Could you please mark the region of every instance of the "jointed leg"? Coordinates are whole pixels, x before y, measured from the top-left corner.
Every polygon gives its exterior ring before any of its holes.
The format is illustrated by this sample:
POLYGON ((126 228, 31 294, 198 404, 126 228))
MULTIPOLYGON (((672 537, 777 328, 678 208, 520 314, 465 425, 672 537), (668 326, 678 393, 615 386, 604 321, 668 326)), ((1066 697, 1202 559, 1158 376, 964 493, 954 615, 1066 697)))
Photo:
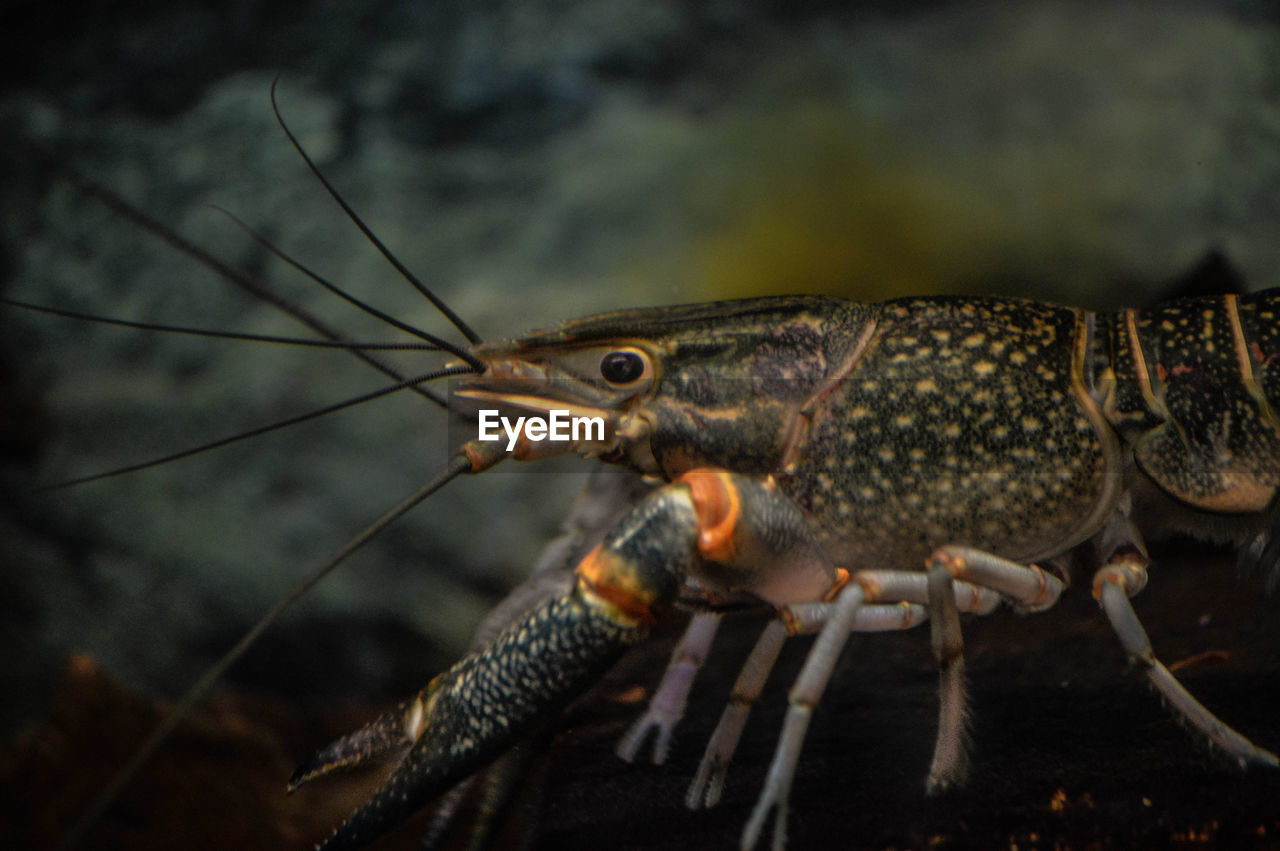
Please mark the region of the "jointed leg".
POLYGON ((1259 747, 1221 721, 1186 690, 1166 667, 1156 658, 1148 637, 1128 598, 1146 583, 1146 560, 1140 553, 1131 550, 1119 554, 1095 574, 1094 592, 1130 659, 1142 667, 1148 682, 1183 720, 1206 736, 1210 742, 1243 766, 1253 763, 1275 767, 1279 764, 1275 755, 1259 747))
POLYGON ((863 588, 855 582, 843 588, 837 599, 835 609, 819 635, 790 694, 790 706, 785 719, 783 730, 759 798, 742 836, 742 848, 749 849, 755 846, 769 813, 776 808, 773 848, 778 851, 785 846, 789 791, 813 709, 821 698, 840 653, 848 637, 856 614, 864 599, 863 588))
POLYGON ((1155 656, 1148 637, 1130 603, 1130 598, 1146 587, 1148 559, 1142 535, 1129 516, 1130 506, 1126 496, 1097 537, 1098 558, 1102 566, 1094 575, 1093 591, 1130 659, 1142 668, 1148 682, 1183 720, 1206 736, 1211 743, 1243 765, 1251 762, 1274 767, 1278 763, 1275 755, 1254 745, 1217 718, 1191 695, 1155 656))
POLYGON ((637 720, 619 742, 615 751, 619 757, 629 762, 635 758, 643 741, 650 729, 655 729, 654 764, 665 762, 674 728, 683 715, 689 693, 697 673, 704 662, 720 622, 720 616, 712 613, 699 613, 692 618, 676 648, 660 683, 643 716, 637 720))
MULTIPOLYGON (((729 701, 708 743, 695 777, 686 795, 686 805, 691 809, 714 806, 720 800, 729 765, 750 712, 759 697, 786 638, 793 635, 818 633, 831 617, 836 607, 832 601, 794 604, 783 609, 778 619, 770 622, 750 654, 733 687, 729 701)), ((853 632, 876 632, 911 629, 927 619, 924 604, 928 601, 927 576, 917 571, 870 570, 853 573, 850 580, 862 586, 865 602, 856 611, 851 628, 853 632)), ((953 582, 956 606, 963 612, 987 614, 1000 603, 1000 595, 965 582, 953 582)))
POLYGON ((939 671, 940 698, 938 736, 926 783, 926 791, 932 794, 962 784, 967 767, 966 697, 964 679, 963 641, 955 600, 955 587, 957 579, 998 593, 1020 608, 1038 610, 1052 606, 1065 586, 1059 579, 1035 565, 1022 565, 976 549, 953 546, 940 549, 931 556, 928 565, 929 600, 933 655, 939 671))
POLYGON ((967 770, 967 755, 968 739, 962 632, 952 590, 953 577, 942 565, 931 564, 928 575, 931 619, 931 649, 939 674, 939 713, 938 730, 934 753, 926 781, 926 791, 931 794, 963 783, 967 770))
MULTIPOLYGON (((957 595, 968 607, 989 612, 997 598, 980 588, 962 586, 941 566, 941 576, 927 579, 927 589, 921 588, 922 575, 895 571, 871 571, 854 574, 833 603, 799 604, 787 607, 783 617, 792 632, 811 630, 815 621, 821 622, 821 630, 790 693, 790 705, 779 741, 760 796, 742 835, 742 848, 753 848, 771 811, 776 810, 772 848, 778 851, 785 846, 789 791, 812 712, 823 693, 839 655, 852 630, 885 627, 907 628, 920 622, 918 604, 906 602, 903 598, 917 597, 925 590, 934 619, 954 622, 945 634, 956 636, 954 659, 960 663, 957 595), (866 606, 867 599, 897 598, 905 601, 902 606, 866 606), (885 618, 887 610, 897 608, 901 614, 896 622, 885 618)), ((949 703, 963 716, 963 695, 949 703)), ((954 667, 954 682, 962 685, 962 668, 954 667)))
POLYGON ((787 630, 782 620, 778 618, 770 621, 758 639, 732 688, 729 701, 707 745, 695 777, 686 794, 685 803, 689 809, 714 806, 720 800, 730 761, 739 741, 749 714, 760 695, 787 637, 787 630))

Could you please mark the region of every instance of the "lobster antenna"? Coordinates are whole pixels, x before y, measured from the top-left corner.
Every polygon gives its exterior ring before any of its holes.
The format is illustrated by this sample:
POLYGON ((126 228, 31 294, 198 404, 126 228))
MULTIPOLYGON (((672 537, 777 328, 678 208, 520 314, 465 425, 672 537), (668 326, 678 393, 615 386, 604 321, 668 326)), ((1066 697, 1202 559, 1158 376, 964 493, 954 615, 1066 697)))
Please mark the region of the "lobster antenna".
POLYGON ((485 367, 484 363, 467 351, 429 333, 401 321, 346 292, 283 251, 228 210, 216 205, 209 206, 223 214, 259 244, 275 256, 323 287, 366 313, 405 332, 423 339, 439 349, 463 359, 481 373, 485 367))
POLYGON ((42 492, 60 489, 127 474, 154 467, 216 449, 237 442, 279 430, 359 405, 438 378, 475 373, 470 367, 452 366, 418 376, 318 409, 222 438, 161 457, 102 472, 37 487, 32 492, 42 492))
MULTIPOLYGON (((131 222, 260 300, 273 306, 330 340, 345 341, 346 337, 312 313, 282 297, 242 270, 224 262, 133 205, 103 185, 89 178, 70 166, 53 161, 50 166, 60 173, 79 191, 96 199, 121 217, 131 222)), ((353 355, 394 380, 404 380, 405 376, 394 367, 371 354, 352 348, 353 355)), ((413 387, 414 391, 445 410, 450 409, 447 400, 429 388, 413 387)))
POLYGON ((244 342, 259 342, 301 347, 340 349, 353 349, 365 351, 438 351, 441 347, 427 343, 349 343, 338 341, 232 332, 127 320, 31 303, 0 297, 0 303, 22 309, 77 320, 141 330, 190 335, 206 338, 232 340, 244 342))
POLYGON ((206 697, 220 678, 257 640, 288 609, 351 555, 375 537, 391 524, 458 476, 472 470, 472 463, 463 455, 456 455, 437 477, 383 514, 349 541, 333 556, 294 588, 289 595, 276 603, 220 658, 190 687, 169 713, 61 838, 57 849, 70 849, 76 846, 116 800, 152 756, 196 705, 206 697))
POLYGON ((328 193, 357 227, 399 274, 432 303, 469 342, 478 343, 482 339, 455 312, 414 275, 385 245, 371 230, 331 183, 307 153, 285 122, 278 105, 276 91, 281 75, 277 75, 271 84, 270 99, 275 117, 293 147, 328 193))

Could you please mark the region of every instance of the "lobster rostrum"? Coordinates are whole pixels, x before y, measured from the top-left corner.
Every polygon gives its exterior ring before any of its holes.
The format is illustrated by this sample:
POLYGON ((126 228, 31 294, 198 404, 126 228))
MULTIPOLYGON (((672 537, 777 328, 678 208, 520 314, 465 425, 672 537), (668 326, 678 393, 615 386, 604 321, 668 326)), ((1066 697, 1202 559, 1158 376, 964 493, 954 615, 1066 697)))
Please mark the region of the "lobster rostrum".
POLYGON ((455 393, 460 403, 546 416, 557 410, 603 419, 604 429, 554 443, 523 432, 511 442, 471 440, 454 457, 457 470, 479 472, 509 455, 526 460, 568 450, 632 468, 656 483, 576 566, 571 589, 542 596, 497 635, 396 709, 313 756, 292 778, 291 789, 342 765, 401 755, 387 783, 322 845, 325 849, 360 847, 495 759, 587 688, 669 608, 680 603, 699 608, 648 711, 618 747, 627 759, 655 729, 659 762, 700 658, 713 638, 718 610, 751 599, 776 609, 741 675, 687 797, 690 806, 715 803, 747 713, 787 635, 818 633, 795 686, 774 761, 740 844, 751 849, 773 814, 773 847, 785 844, 788 793, 809 720, 850 632, 904 629, 928 620, 941 683, 938 734, 926 787, 934 792, 963 782, 966 764, 961 612, 987 613, 1003 602, 1027 612, 1052 606, 1069 581, 1068 561, 1082 556, 1092 567, 1092 590, 1125 649, 1172 710, 1233 761, 1276 766, 1276 757, 1226 726, 1191 696, 1157 658, 1128 600, 1147 580, 1147 539, 1179 531, 1236 545, 1244 563, 1280 577, 1280 500, 1280 289, 1248 295, 1177 299, 1146 310, 1099 313, 1020 299, 922 296, 866 305, 827 297, 779 297, 614 312, 571 322, 503 344, 477 343, 467 351, 477 370, 455 393))

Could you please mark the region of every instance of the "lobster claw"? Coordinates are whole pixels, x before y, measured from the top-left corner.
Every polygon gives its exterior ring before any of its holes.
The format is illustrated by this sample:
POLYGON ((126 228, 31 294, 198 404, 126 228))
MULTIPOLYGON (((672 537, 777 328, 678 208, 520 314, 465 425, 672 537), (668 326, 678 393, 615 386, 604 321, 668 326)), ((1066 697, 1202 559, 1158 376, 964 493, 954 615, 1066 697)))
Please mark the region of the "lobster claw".
POLYGON ((459 716, 445 712, 428 734, 427 722, 438 705, 437 697, 448 673, 436 678, 416 696, 356 731, 344 736, 314 754, 301 764, 289 780, 287 789, 291 793, 310 781, 340 769, 370 764, 398 756, 399 762, 390 776, 365 805, 355 812, 324 844, 325 848, 357 847, 407 818, 436 792, 450 785, 455 773, 464 772, 464 760, 441 758, 440 735, 446 735, 459 716))
POLYGON ((642 502, 576 567, 576 581, 570 592, 542 601, 513 622, 485 648, 464 658, 396 709, 320 751, 298 769, 289 785, 290 790, 334 769, 404 753, 386 783, 320 846, 325 851, 360 848, 492 761, 593 684, 624 651, 644 637, 658 612, 674 600, 695 550, 696 520, 685 489, 663 488, 642 502))
POLYGON ((642 638, 660 613, 675 601, 695 562, 701 579, 743 589, 773 600, 790 587, 812 599, 831 586, 835 572, 819 554, 807 523, 796 507, 764 482, 715 470, 694 470, 643 498, 577 566, 575 583, 570 592, 542 601, 513 622, 485 648, 464 658, 395 710, 319 752, 299 768, 290 782, 290 790, 333 769, 404 753, 386 783, 321 845, 322 851, 356 848, 368 843, 502 754, 594 683, 623 652, 642 638))
POLYGON ((309 757, 293 774, 288 782, 287 791, 291 793, 310 781, 339 769, 378 762, 394 754, 403 755, 414 743, 420 734, 417 719, 422 717, 423 698, 431 687, 429 686, 411 701, 407 701, 360 729, 341 738, 309 757))
POLYGON ((289 782, 289 791, 335 769, 370 762, 404 752, 387 781, 319 847, 325 851, 361 848, 504 752, 542 719, 555 712, 592 684, 623 651, 644 635, 644 625, 619 617, 616 611, 585 594, 580 584, 572 593, 543 603, 506 629, 488 648, 465 658, 434 679, 421 693, 368 725, 321 750, 300 766, 289 782))

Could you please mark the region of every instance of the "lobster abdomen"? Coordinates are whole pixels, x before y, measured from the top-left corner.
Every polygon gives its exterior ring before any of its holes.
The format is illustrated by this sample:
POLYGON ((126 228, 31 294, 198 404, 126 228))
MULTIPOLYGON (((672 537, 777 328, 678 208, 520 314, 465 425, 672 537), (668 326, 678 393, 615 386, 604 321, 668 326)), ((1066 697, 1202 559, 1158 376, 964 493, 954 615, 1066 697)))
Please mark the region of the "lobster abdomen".
POLYGON ((1277 319, 1280 290, 1274 289, 1254 294, 1191 298, 1162 303, 1149 310, 1125 310, 1098 323, 1107 343, 1112 383, 1105 390, 1104 411, 1109 421, 1131 446, 1137 466, 1162 490, 1196 509, 1230 513, 1262 513, 1275 498, 1280 479, 1280 329, 1277 319))

